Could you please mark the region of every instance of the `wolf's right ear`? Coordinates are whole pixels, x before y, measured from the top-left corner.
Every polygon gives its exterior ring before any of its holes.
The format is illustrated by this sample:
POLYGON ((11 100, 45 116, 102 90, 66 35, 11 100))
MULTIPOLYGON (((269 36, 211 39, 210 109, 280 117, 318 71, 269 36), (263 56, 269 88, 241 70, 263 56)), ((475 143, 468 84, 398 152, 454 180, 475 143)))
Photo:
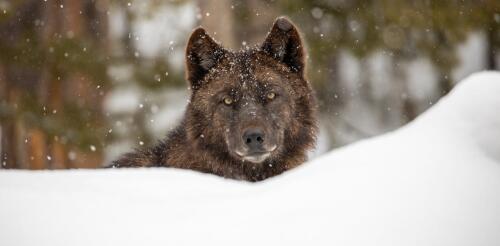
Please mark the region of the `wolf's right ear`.
POLYGON ((209 36, 203 28, 199 27, 193 31, 189 39, 186 50, 186 70, 187 78, 192 89, 195 90, 199 88, 202 80, 209 70, 215 66, 225 53, 224 49, 209 36))

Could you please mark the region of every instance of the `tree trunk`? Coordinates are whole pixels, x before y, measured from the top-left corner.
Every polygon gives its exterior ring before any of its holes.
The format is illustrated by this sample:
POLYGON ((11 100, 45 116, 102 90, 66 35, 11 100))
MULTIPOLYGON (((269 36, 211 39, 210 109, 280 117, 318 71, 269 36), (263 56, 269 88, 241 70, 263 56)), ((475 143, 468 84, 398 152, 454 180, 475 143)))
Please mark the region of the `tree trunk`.
POLYGON ((438 74, 438 86, 441 97, 446 95, 450 92, 453 87, 453 83, 451 79, 450 78, 450 72, 442 69, 441 68, 438 74))
POLYGON ((487 69, 490 70, 496 70, 500 69, 498 66, 497 61, 497 47, 500 43, 499 36, 500 28, 498 24, 493 21, 494 22, 490 23, 486 30, 487 36, 487 69))
POLYGON ((66 156, 66 152, 65 147, 59 140, 59 138, 56 138, 52 143, 50 146, 51 148, 51 155, 52 159, 51 168, 54 169, 64 169, 69 167, 66 156))
POLYGON ((218 41, 221 42, 224 47, 235 49, 238 45, 235 44, 235 39, 233 23, 234 23, 232 7, 232 0, 199 0, 198 5, 200 10, 199 15, 199 24, 204 27, 207 32, 218 41))
POLYGON ((11 140, 15 139, 13 128, 14 130, 13 124, 14 126, 13 122, 7 122, 2 128, 3 131, 2 136, 2 157, 1 161, 3 169, 4 168, 16 168, 17 166, 17 161, 15 153, 15 147, 16 143, 11 140))
MULTIPOLYGON (((4 155, 8 154, 3 152, 6 151, 6 146, 4 142, 8 142, 6 140, 6 120, 0 118, 0 169, 3 168, 6 163, 4 163, 4 155)), ((5 75, 4 70, 3 64, 0 63, 0 105, 7 105, 7 101, 5 100, 7 91, 7 83, 5 75)))
MULTIPOLYGON (((52 157, 50 163, 50 168, 57 169, 63 169, 67 167, 66 152, 63 144, 59 140, 59 136, 56 136, 48 141, 50 142, 49 146, 52 157)), ((57 113, 61 114, 63 107, 63 101, 62 88, 61 81, 52 78, 51 83, 50 107, 51 111, 48 112, 53 113, 57 113)))
POLYGON ((17 157, 15 149, 17 144, 15 140, 16 139, 15 132, 15 126, 13 120, 9 120, 2 125, 2 141, 1 146, 2 144, 1 163, 3 168, 17 168, 17 157))
POLYGON ((47 167, 47 161, 51 161, 52 157, 49 155, 47 155, 46 148, 46 140, 45 133, 41 130, 37 128, 33 128, 28 130, 28 146, 29 164, 29 168, 35 170, 43 169, 47 167))
POLYGON ((6 94, 6 104, 10 106, 13 111, 13 114, 9 116, 2 128, 3 131, 2 136, 2 166, 5 168, 19 168, 20 164, 20 160, 19 155, 18 148, 20 144, 19 139, 20 139, 18 126, 19 122, 15 114, 15 110, 17 110, 19 91, 15 88, 7 88, 6 94))
POLYGON ((401 108, 401 115, 402 123, 406 123, 411 121, 416 118, 417 114, 417 106, 411 96, 408 86, 408 81, 406 72, 405 67, 401 65, 404 61, 400 54, 394 54, 392 61, 392 68, 393 79, 397 86, 394 88, 397 88, 395 92, 391 94, 394 98, 394 102, 388 104, 402 107, 401 108))
POLYGON ((275 6, 276 5, 264 0, 249 0, 245 1, 233 1, 234 8, 233 13, 234 24, 236 27, 234 30, 235 39, 238 50, 242 44, 246 43, 246 45, 250 47, 261 44, 270 29, 273 22, 279 14, 275 6))

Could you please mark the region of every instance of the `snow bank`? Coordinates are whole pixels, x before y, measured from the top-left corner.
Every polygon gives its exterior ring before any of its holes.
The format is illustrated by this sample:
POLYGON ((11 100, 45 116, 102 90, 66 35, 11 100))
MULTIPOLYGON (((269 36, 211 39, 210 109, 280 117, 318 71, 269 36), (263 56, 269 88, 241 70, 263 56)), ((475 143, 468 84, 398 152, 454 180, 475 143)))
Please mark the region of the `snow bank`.
POLYGON ((0 245, 276 245, 500 245, 500 72, 485 72, 471 76, 460 83, 452 93, 412 123, 392 133, 357 143, 330 153, 279 177, 255 184, 233 181, 189 171, 169 169, 42 171, 0 171, 0 245))

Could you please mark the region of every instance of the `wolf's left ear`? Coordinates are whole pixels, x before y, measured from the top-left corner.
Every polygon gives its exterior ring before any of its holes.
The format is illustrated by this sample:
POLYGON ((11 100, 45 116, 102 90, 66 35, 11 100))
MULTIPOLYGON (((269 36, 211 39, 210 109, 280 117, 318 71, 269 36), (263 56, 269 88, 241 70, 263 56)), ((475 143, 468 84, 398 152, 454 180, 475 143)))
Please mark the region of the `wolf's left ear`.
POLYGON ((303 74, 305 65, 304 48, 300 35, 296 27, 286 17, 279 17, 274 23, 270 31, 261 47, 262 50, 272 57, 282 62, 290 67, 294 71, 303 74))
POLYGON ((207 74, 209 70, 217 64, 224 54, 225 50, 209 36, 203 28, 199 27, 193 31, 189 39, 186 50, 186 72, 188 81, 193 89, 197 89, 201 84, 203 77, 207 74))

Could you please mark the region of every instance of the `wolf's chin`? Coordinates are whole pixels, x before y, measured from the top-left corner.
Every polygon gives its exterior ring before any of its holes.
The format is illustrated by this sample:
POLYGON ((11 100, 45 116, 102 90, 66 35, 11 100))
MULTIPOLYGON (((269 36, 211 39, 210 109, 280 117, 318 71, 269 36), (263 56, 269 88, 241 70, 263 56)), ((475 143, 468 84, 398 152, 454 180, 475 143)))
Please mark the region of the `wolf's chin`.
POLYGON ((257 155, 252 155, 244 156, 241 158, 245 161, 246 161, 258 164, 259 163, 261 163, 267 159, 271 154, 272 153, 269 152, 265 153, 257 155))
POLYGON ((271 156, 272 151, 267 152, 251 153, 245 153, 238 151, 233 152, 236 154, 236 155, 240 160, 257 164, 264 162, 265 160, 271 156))
POLYGON ((267 150, 260 152, 251 152, 249 153, 245 151, 236 150, 233 152, 237 157, 243 161, 252 162, 250 163, 258 164, 263 162, 271 156, 273 152, 277 149, 277 145, 273 145, 272 147, 267 149, 267 150))

